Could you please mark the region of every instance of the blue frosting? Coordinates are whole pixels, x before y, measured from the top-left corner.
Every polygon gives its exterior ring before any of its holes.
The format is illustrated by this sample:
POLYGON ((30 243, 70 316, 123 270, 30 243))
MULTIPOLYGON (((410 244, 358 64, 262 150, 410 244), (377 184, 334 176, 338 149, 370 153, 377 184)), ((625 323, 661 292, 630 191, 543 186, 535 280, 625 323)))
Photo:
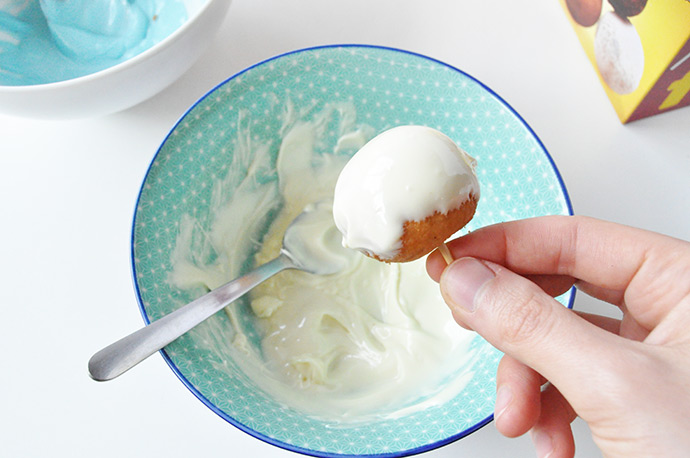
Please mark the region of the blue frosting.
POLYGON ((90 74, 110 67, 133 57, 166 38, 187 20, 187 11, 181 0, 22 0, 3 4, 0 14, 0 85, 36 85, 66 80, 90 74))

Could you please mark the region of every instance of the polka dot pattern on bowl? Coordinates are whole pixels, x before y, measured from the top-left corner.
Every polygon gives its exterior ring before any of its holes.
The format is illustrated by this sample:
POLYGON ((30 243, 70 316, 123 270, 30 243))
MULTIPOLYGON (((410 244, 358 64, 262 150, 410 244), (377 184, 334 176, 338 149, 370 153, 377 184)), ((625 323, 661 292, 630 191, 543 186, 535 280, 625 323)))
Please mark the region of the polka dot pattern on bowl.
MULTIPOLYGON (((274 162, 280 141, 279 133, 287 105, 298 113, 321 108, 327 103, 353 105, 357 122, 372 127, 375 132, 406 124, 428 125, 445 133, 477 159, 482 197, 469 231, 489 224, 540 215, 571 214, 567 194, 555 166, 540 141, 520 117, 494 93, 465 73, 435 60, 405 51, 367 46, 331 46, 298 51, 263 62, 227 80, 202 98, 175 126, 158 151, 145 178, 138 201, 133 228, 133 269, 141 307, 148 320, 155 320, 186 303, 201 291, 181 291, 170 285, 171 259, 183 215, 194 215, 199 221, 212 223, 208 210, 214 198, 213 182, 227 175, 242 134, 265 146, 274 162)), ((490 421, 495 397, 495 373, 501 354, 477 336, 472 345, 477 356, 471 381, 459 395, 446 403, 398 418, 363 424, 335 424, 308 417, 275 401, 258 389, 225 352, 216 349, 232 336, 228 316, 219 314, 167 347, 164 355, 173 369, 194 394, 227 421, 261 439, 288 449, 319 456, 359 455, 402 456, 429 450, 464 436, 490 421)), ((338 135, 336 126, 329 126, 323 150, 333 152, 338 135)), ((573 291, 558 298, 566 306, 572 301, 573 291)), ((275 179, 274 172, 268 167, 262 179, 275 179)))

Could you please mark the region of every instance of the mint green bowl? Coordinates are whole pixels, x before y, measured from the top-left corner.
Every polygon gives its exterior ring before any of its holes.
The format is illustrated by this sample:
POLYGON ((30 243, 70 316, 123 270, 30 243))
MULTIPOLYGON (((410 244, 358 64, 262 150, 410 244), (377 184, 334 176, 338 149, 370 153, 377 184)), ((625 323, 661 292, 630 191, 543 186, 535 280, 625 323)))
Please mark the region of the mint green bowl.
MULTIPOLYGON (((274 162, 279 144, 280 116, 289 100, 295 110, 316 110, 327 102, 344 102, 354 105, 358 120, 379 132, 397 125, 411 124, 428 125, 447 134, 477 158, 482 197, 469 230, 498 222, 549 214, 572 215, 566 190, 553 161, 536 135, 515 111, 487 87, 458 69, 424 56, 400 50, 370 46, 348 45, 311 48, 275 57, 238 73, 205 95, 176 124, 159 149, 149 169, 139 195, 133 224, 132 249, 134 279, 144 321, 152 322, 195 298, 203 291, 178 289, 170 282, 172 254, 184 215, 194 215, 199 221, 211 223, 212 181, 227 174, 233 157, 232 141, 240 128, 275 145, 274 162)), ((491 421, 495 396, 495 373, 502 354, 477 335, 470 346, 477 356, 471 369, 473 377, 462 392, 444 403, 397 418, 341 423, 311 417, 274 399, 242 371, 227 351, 232 325, 227 315, 220 313, 168 346, 162 353, 172 370, 194 395, 226 421, 261 440, 289 450, 316 456, 407 456, 439 447, 470 434, 491 421)), ((241 326, 251 327, 251 310, 241 301, 233 306, 241 309, 241 326)), ((251 248, 246 247, 237 256, 242 256, 244 269, 251 268, 251 248)), ((558 298, 565 306, 571 306, 574 290, 558 298)), ((275 179, 275 175, 267 172, 263 179, 275 179)), ((338 135, 325 136, 334 142, 338 135)), ((247 170, 231 170, 242 175, 247 170)))

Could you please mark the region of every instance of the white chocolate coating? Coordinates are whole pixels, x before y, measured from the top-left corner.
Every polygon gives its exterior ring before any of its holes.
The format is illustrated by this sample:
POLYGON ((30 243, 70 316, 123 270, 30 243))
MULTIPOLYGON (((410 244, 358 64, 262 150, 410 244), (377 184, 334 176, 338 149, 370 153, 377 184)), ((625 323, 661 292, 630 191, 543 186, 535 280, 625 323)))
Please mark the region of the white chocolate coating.
POLYGON ((404 223, 408 221, 420 221, 437 212, 444 214, 459 207, 471 194, 479 198, 479 183, 474 170, 477 162, 445 135, 432 128, 420 126, 400 126, 379 134, 358 151, 343 169, 336 184, 333 208, 335 224, 343 235, 343 245, 371 254, 375 254, 382 259, 392 259, 400 250, 404 223))

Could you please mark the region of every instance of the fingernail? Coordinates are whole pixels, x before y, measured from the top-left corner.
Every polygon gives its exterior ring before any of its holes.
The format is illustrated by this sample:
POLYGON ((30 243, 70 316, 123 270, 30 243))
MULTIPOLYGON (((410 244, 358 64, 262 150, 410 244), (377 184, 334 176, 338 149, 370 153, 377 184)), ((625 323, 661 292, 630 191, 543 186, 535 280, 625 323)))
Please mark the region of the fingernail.
POLYGON ((551 437, 547 433, 537 430, 533 430, 530 434, 534 445, 536 453, 538 458, 548 458, 552 454, 553 450, 553 445, 551 437))
POLYGON ((443 273, 441 279, 441 284, 444 295, 454 304, 470 312, 475 311, 475 298, 478 291, 484 284, 495 277, 495 273, 479 260, 472 258, 462 258, 457 260, 447 267, 443 273))
POLYGON ((501 416, 508 406, 512 400, 513 396, 512 389, 507 385, 503 385, 498 388, 496 395, 496 398, 494 412, 494 420, 496 421, 501 416))

